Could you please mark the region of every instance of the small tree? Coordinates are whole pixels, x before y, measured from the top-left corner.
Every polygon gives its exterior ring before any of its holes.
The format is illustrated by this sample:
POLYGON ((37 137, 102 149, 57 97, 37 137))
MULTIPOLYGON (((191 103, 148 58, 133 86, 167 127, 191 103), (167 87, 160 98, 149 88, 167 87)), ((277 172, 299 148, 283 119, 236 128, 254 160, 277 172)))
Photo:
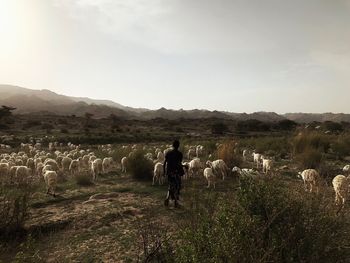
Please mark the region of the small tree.
POLYGON ((17 108, 11 107, 7 107, 9 106, 2 105, 2 107, 0 109, 0 120, 1 120, 12 115, 12 111, 16 109, 17 108))

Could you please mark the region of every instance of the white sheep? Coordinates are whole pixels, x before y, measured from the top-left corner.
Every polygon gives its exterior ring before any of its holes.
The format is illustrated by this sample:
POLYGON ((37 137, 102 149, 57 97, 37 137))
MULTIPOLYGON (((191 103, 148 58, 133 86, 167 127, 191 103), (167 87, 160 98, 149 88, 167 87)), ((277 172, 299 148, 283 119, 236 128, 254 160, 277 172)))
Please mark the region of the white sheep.
POLYGON ((47 164, 43 166, 42 173, 44 175, 46 171, 54 171, 53 167, 51 165, 47 164))
POLYGON ((342 170, 344 170, 342 171, 348 175, 350 174, 350 165, 345 165, 342 170))
POLYGON ((102 160, 98 158, 99 159, 96 159, 92 162, 91 167, 92 174, 93 178, 93 180, 96 180, 98 175, 102 173, 102 160))
POLYGON ((69 172, 70 170, 71 175, 75 176, 75 175, 79 174, 80 170, 80 162, 77 160, 72 160, 69 167, 69 172))
POLYGON ((111 170, 112 163, 113 161, 112 157, 105 157, 102 162, 102 167, 103 173, 109 173, 111 170))
POLYGON ((199 158, 195 158, 189 162, 188 176, 190 177, 194 176, 198 176, 199 173, 202 167, 202 166, 201 162, 199 158))
POLYGON ((158 152, 157 156, 157 160, 158 162, 162 162, 163 163, 165 159, 165 157, 163 153, 164 152, 159 151, 161 152, 158 152))
POLYGON ((69 171, 69 168, 72 161, 72 159, 68 157, 63 157, 61 162, 62 170, 64 173, 69 171))
POLYGON ((122 172, 126 173, 127 171, 127 157, 123 157, 121 160, 121 164, 122 172))
POLYGON ((261 155, 261 154, 253 152, 252 154, 253 158, 254 165, 255 164, 256 164, 258 169, 260 165, 261 155))
POLYGON ((337 205, 341 205, 343 208, 346 201, 349 189, 350 178, 343 175, 338 175, 334 177, 332 181, 333 188, 335 192, 335 202, 337 205))
POLYGON ((203 154, 204 146, 200 145, 197 145, 196 148, 196 157, 198 158, 203 154))
POLYGON ((154 185, 157 180, 160 186, 162 183, 163 185, 165 177, 164 172, 164 167, 162 163, 159 162, 155 164, 154 169, 153 180, 152 185, 154 185))
POLYGON ((208 168, 208 167, 204 169, 203 174, 206 179, 208 183, 207 188, 209 188, 211 184, 212 184, 215 189, 216 182, 216 178, 217 178, 215 174, 214 173, 212 168, 208 168))
POLYGON ((248 150, 246 149, 244 149, 242 154, 244 162, 245 161, 247 161, 248 154, 248 150))
POLYGON ((51 159, 47 159, 44 161, 44 165, 51 165, 52 169, 52 170, 57 171, 59 170, 59 167, 56 161, 57 160, 51 159))
POLYGON ((267 174, 270 170, 271 172, 272 166, 272 161, 271 159, 263 158, 262 157, 263 173, 267 174))
POLYGON ((0 180, 2 180, 6 178, 7 178, 8 175, 10 170, 10 167, 8 163, 0 163, 0 180))
POLYGON ((15 176, 17 180, 23 182, 24 180, 28 180, 30 178, 32 171, 31 173, 31 169, 25 166, 17 166, 15 173, 15 176))
POLYGON ((38 177, 41 178, 42 174, 43 176, 42 170, 43 172, 44 164, 42 163, 38 163, 36 167, 36 170, 35 170, 38 177))
POLYGON ((81 168, 86 169, 88 169, 89 165, 89 160, 90 156, 88 155, 84 155, 82 158, 81 164, 81 168))
POLYGON ((223 181, 225 179, 225 175, 227 175, 227 171, 229 170, 226 164, 222 159, 220 159, 213 161, 209 161, 209 159, 206 163, 206 165, 213 169, 213 171, 216 175, 221 176, 222 176, 223 181))
POLYGON ((320 176, 318 172, 314 169, 307 169, 300 173, 298 174, 303 180, 306 192, 307 191, 314 192, 314 189, 318 194, 319 188, 319 184, 320 176))
POLYGON ((36 172, 35 171, 35 166, 34 159, 32 158, 28 158, 26 164, 27 167, 31 169, 32 173, 36 172))
POLYGON ((183 178, 186 179, 188 179, 189 175, 189 162, 183 162, 182 164, 184 172, 183 178))
POLYGON ((57 177, 58 177, 56 172, 54 171, 46 171, 44 174, 44 178, 47 188, 47 194, 51 194, 50 193, 55 197, 55 191, 57 183, 57 177))
POLYGON ((188 160, 191 160, 195 155, 196 157, 196 150, 192 148, 191 147, 188 151, 187 156, 188 160))
POLYGON ((240 177, 248 177, 255 178, 260 175, 259 172, 254 169, 242 168, 242 169, 236 166, 234 168, 233 166, 232 172, 234 173, 238 173, 240 177))

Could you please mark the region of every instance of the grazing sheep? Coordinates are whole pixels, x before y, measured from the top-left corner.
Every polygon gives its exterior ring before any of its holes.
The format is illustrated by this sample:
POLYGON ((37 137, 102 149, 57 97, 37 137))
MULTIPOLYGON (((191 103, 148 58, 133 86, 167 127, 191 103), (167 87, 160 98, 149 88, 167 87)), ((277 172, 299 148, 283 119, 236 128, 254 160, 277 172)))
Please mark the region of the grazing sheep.
POLYGON ((43 176, 43 171, 42 173, 44 166, 44 164, 42 163, 38 163, 38 165, 37 165, 35 170, 38 177, 41 178, 42 174, 43 176))
POLYGON ((348 175, 350 174, 350 165, 345 165, 342 170, 344 170, 342 171, 348 175))
POLYGON ((126 173, 127 171, 127 157, 123 157, 121 160, 121 164, 122 172, 126 173))
POLYGON ((8 163, 0 163, 0 180, 2 180, 6 178, 7 178, 8 175, 10 170, 10 167, 8 163))
POLYGON ((42 172, 43 176, 46 172, 47 171, 54 171, 53 167, 51 165, 47 164, 43 166, 42 172))
POLYGON ((44 161, 44 165, 51 165, 52 169, 53 170, 57 172, 59 169, 58 165, 56 161, 57 160, 51 159, 47 159, 44 161))
POLYGON ((306 192, 307 191, 314 192, 315 190, 317 194, 319 191, 319 182, 320 178, 319 174, 316 170, 312 169, 307 169, 300 173, 299 174, 299 175, 303 180, 306 192))
POLYGON ((258 169, 260 166, 261 154, 253 152, 252 157, 253 155, 253 161, 255 165, 256 163, 258 169))
POLYGON ((212 183, 213 187, 214 188, 215 188, 216 182, 216 178, 217 178, 215 174, 214 173, 212 168, 205 168, 203 174, 206 179, 208 183, 207 188, 209 188, 212 183))
POLYGON ((213 169, 213 172, 219 176, 222 176, 223 181, 225 179, 225 175, 227 175, 227 172, 229 169, 226 164, 222 159, 219 159, 214 161, 213 162, 208 160, 206 163, 206 165, 213 169))
POLYGON ((267 174, 270 170, 271 172, 272 164, 272 160, 264 158, 262 159, 263 169, 263 173, 267 174))
POLYGON ((54 171, 46 171, 44 174, 44 178, 47 188, 47 194, 51 194, 50 193, 55 197, 55 190, 57 183, 57 173, 54 171))
POLYGON ((247 161, 248 154, 248 150, 246 149, 244 149, 242 154, 244 162, 245 161, 247 161))
POLYGON ((103 173, 109 173, 111 170, 111 168, 113 160, 111 157, 107 157, 103 159, 102 163, 102 167, 103 173))
POLYGON ((78 174, 79 174, 80 170, 80 162, 77 160, 72 160, 69 167, 69 170, 72 176, 74 176, 78 174))
POLYGON ((199 144, 196 148, 196 157, 198 158, 203 154, 204 146, 200 145, 199 144))
POLYGON ((163 163, 165 159, 165 158, 164 154, 160 151, 161 152, 158 152, 157 156, 157 160, 158 162, 162 162, 163 163))
POLYGON ((91 164, 98 158, 94 155, 90 155, 89 160, 89 164, 91 164))
POLYGON ((17 180, 21 181, 28 180, 30 178, 32 171, 31 173, 31 169, 25 166, 17 166, 17 168, 15 172, 15 176, 17 179, 17 180))
POLYGON ((197 176, 199 173, 202 167, 202 165, 199 158, 195 158, 189 162, 188 176, 190 177, 195 176, 197 176))
POLYGON ((159 162, 155 164, 154 169, 153 180, 152 185, 156 184, 155 183, 155 181, 158 181, 159 186, 160 185, 164 183, 165 176, 164 173, 164 167, 162 163, 159 162))
POLYGON ((189 173, 189 162, 183 162, 182 164, 184 172, 183 178, 186 179, 188 179, 189 173))
POLYGON ((35 172, 35 163, 33 158, 28 158, 26 164, 27 167, 31 169, 33 175, 35 172))
POLYGON ((102 173, 102 160, 98 158, 99 159, 96 159, 92 162, 91 167, 92 174, 93 178, 93 180, 96 180, 98 175, 102 173))
POLYGON ((69 168, 71 164, 72 160, 71 158, 67 157, 63 157, 61 162, 62 170, 64 173, 69 171, 69 168))
POLYGON ((349 189, 350 178, 343 175, 338 175, 334 177, 332 181, 333 188, 335 192, 335 202, 337 205, 341 205, 341 208, 343 208, 346 201, 349 189))
POLYGON ((86 169, 88 169, 89 165, 89 160, 90 156, 89 155, 85 155, 82 157, 81 168, 86 169))
POLYGON ((255 169, 242 168, 242 169, 236 166, 234 168, 233 166, 232 172, 237 174, 238 173, 240 177, 248 177, 255 178, 260 175, 255 169))
POLYGON ((144 156, 144 157, 152 162, 153 160, 153 154, 151 153, 146 153, 144 156))
POLYGON ((188 159, 189 160, 190 160, 194 157, 196 156, 196 150, 192 148, 191 147, 188 151, 187 155, 188 159))

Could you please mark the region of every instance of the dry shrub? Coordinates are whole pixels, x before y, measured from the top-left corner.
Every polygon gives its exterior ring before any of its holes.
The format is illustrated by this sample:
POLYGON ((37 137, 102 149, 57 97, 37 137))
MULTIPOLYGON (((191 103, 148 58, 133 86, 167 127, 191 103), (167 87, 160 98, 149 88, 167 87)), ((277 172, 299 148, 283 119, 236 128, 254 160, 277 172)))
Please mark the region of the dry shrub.
POLYGON ((172 236, 165 231, 166 227, 158 222, 148 222, 143 224, 138 227, 139 243, 138 241, 139 253, 138 260, 135 262, 173 262, 174 251, 172 242, 172 236))
POLYGON ((241 166, 242 162, 242 158, 241 157, 239 154, 235 152, 236 147, 238 153, 238 149, 235 141, 231 140, 231 141, 224 142, 218 149, 217 151, 217 155, 218 159, 220 159, 224 160, 226 164, 230 167, 239 166, 237 167, 241 166))
POLYGON ((295 262, 347 262, 350 254, 348 234, 349 228, 345 218, 336 216, 333 210, 328 206, 329 202, 321 196, 311 197, 301 189, 291 191, 288 185, 284 185, 280 180, 272 179, 266 179, 254 180, 250 178, 240 180, 240 190, 236 195, 232 193, 224 198, 214 193, 202 196, 194 201, 196 205, 191 211, 190 221, 182 226, 178 238, 179 245, 175 252, 175 262, 295 262))
POLYGON ((151 181, 153 176, 153 165, 152 161, 151 161, 144 156, 145 153, 141 150, 137 150, 136 152, 129 157, 128 158, 127 165, 127 169, 130 173, 134 179, 142 181, 151 181))
POLYGON ((19 234, 23 232, 24 224, 28 218, 29 205, 29 201, 33 193, 37 186, 37 182, 33 180, 33 178, 29 177, 23 179, 23 178, 19 180, 15 178, 2 178, 0 189, 0 237, 3 239, 11 238, 15 238, 19 234))

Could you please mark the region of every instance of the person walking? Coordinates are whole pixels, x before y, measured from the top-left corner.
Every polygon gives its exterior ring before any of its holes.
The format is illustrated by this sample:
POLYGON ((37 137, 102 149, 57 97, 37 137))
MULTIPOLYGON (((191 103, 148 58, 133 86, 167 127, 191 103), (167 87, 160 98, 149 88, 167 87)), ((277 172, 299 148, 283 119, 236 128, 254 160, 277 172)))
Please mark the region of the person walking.
POLYGON ((169 199, 174 200, 174 206, 179 208, 179 198, 181 186, 181 178, 184 174, 183 165, 182 166, 183 154, 179 150, 180 142, 176 139, 173 143, 173 149, 166 154, 164 163, 163 168, 164 166, 164 174, 167 176, 169 185, 167 195, 164 203, 165 207, 169 205, 169 199))

